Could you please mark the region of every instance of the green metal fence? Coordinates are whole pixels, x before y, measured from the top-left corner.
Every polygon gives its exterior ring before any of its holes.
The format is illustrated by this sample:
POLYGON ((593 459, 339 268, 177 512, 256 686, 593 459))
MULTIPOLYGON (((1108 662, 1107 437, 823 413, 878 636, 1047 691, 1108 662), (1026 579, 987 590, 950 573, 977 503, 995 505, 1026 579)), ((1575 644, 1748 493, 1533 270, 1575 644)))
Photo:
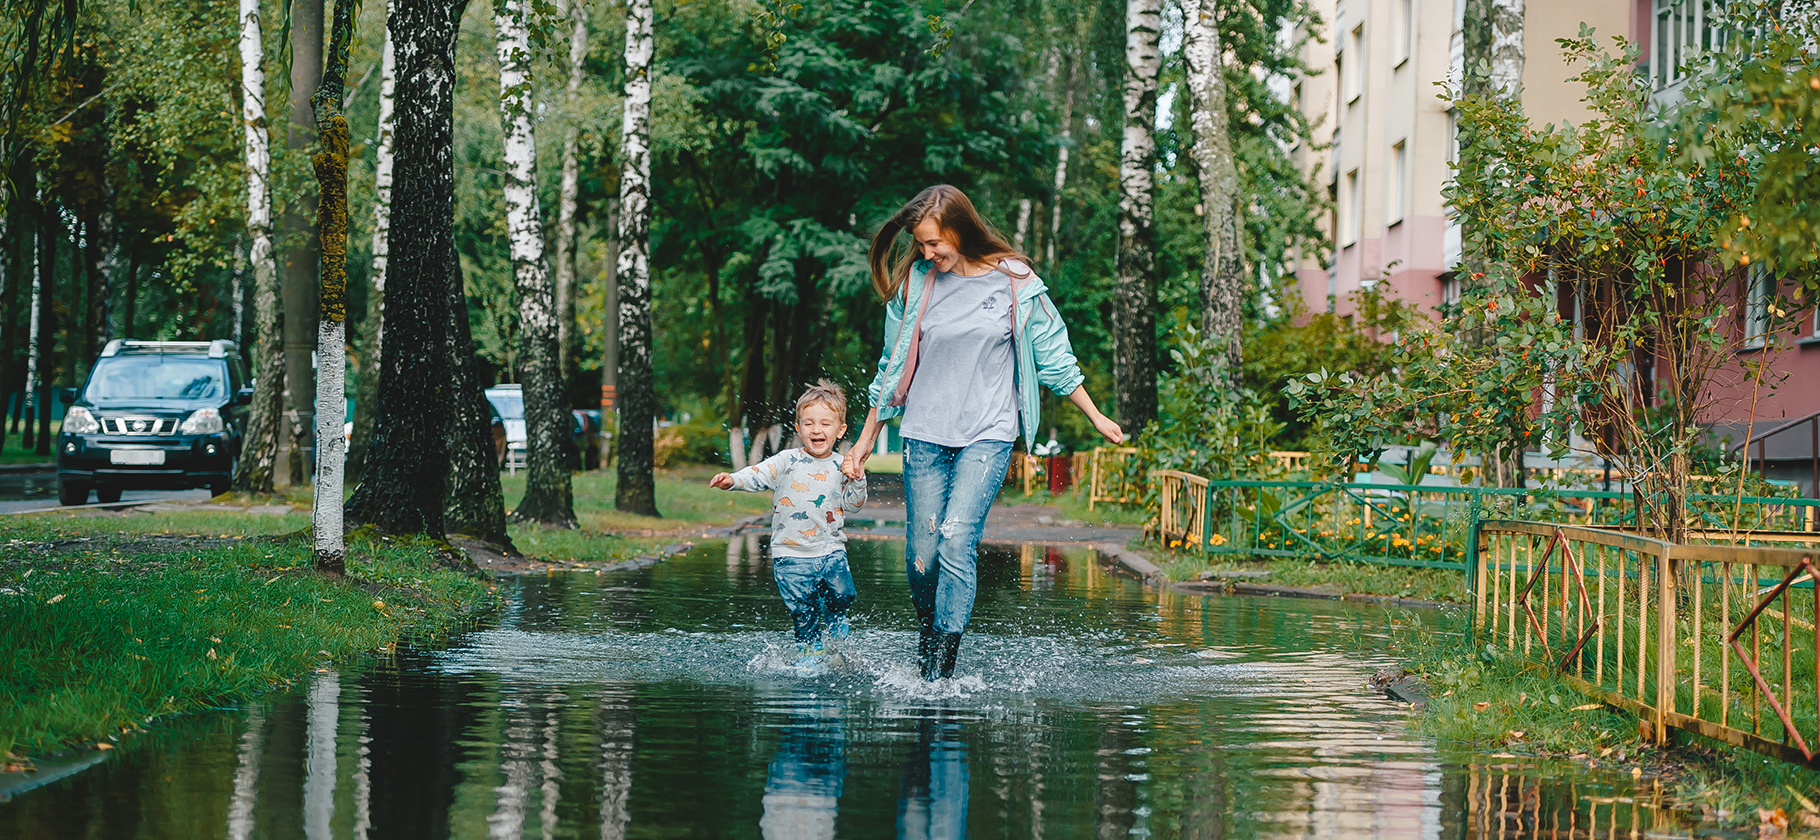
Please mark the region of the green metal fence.
MULTIPOLYGON (((1618 529, 1634 529, 1634 504, 1628 494, 1614 491, 1295 481, 1208 480, 1176 471, 1160 471, 1153 475, 1161 501, 1156 531, 1169 546, 1219 554, 1339 560, 1467 572, 1476 544, 1476 526, 1487 519, 1510 519, 1618 529)), ((1776 532, 1799 539, 1797 532, 1815 532, 1820 500, 1695 494, 1689 497, 1690 519, 1711 534, 1719 531, 1776 532)))

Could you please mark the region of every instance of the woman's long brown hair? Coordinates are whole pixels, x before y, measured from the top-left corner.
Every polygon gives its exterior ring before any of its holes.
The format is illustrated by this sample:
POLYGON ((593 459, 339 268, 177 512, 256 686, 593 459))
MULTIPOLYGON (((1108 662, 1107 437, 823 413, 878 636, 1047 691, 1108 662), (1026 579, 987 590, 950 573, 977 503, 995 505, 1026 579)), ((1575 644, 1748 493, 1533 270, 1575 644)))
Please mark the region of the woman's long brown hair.
POLYGON ((874 233, 869 252, 872 284, 882 300, 888 300, 902 289, 918 251, 914 243, 907 249, 899 249, 898 234, 910 233, 925 218, 934 217, 940 229, 953 243, 958 253, 968 261, 994 266, 1003 259, 1017 259, 1029 265, 1029 258, 1010 245, 999 232, 981 218, 971 202, 962 191, 950 185, 937 185, 923 189, 874 233))

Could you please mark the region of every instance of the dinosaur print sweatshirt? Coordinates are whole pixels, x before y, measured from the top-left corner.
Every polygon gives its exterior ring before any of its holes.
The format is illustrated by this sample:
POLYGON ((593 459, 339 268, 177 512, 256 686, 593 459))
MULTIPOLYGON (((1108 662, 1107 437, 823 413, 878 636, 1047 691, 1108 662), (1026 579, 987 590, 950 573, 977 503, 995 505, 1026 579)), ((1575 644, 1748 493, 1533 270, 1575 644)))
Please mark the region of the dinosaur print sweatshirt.
POLYGON ((866 499, 865 477, 849 480, 839 471, 842 459, 836 452, 819 459, 799 448, 783 451, 757 464, 732 474, 734 489, 749 492, 768 490, 773 491, 773 515, 770 547, 771 555, 808 558, 824 556, 845 548, 844 516, 860 511, 866 499))

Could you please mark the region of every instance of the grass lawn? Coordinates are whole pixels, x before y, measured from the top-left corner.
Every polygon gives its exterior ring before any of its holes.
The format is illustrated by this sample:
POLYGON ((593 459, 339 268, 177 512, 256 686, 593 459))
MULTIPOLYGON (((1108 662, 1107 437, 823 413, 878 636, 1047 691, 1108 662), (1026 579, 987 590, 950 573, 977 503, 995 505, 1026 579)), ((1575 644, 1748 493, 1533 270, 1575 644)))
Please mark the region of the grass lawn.
POLYGON ((1159 566, 1171 580, 1184 581, 1195 580, 1204 571, 1260 570, 1269 572, 1268 577, 1254 582, 1263 584, 1322 589, 1338 594, 1371 594, 1458 604, 1468 603, 1470 599, 1463 572, 1350 562, 1333 562, 1296 558, 1262 558, 1231 554, 1212 555, 1166 548, 1155 542, 1146 542, 1137 548, 1159 566))
POLYGON ((0 527, 6 550, 0 560, 0 758, 6 763, 63 746, 85 746, 132 733, 159 716, 234 704, 324 665, 370 651, 386 651, 403 639, 439 637, 494 604, 490 585, 457 569, 466 561, 455 561, 427 542, 356 539, 350 543, 346 579, 329 579, 310 572, 311 545, 299 536, 269 536, 307 523, 306 518, 197 513, 168 513, 105 517, 67 514, 8 518, 0 527))
MULTIPOLYGON (((517 548, 527 556, 564 560, 602 561, 624 559, 672 543, 699 537, 705 528, 727 525, 749 516, 767 513, 770 509, 770 494, 714 490, 706 483, 721 467, 691 465, 659 470, 655 480, 659 518, 628 514, 614 509, 615 475, 611 470, 576 473, 573 480, 574 508, 580 527, 574 530, 561 530, 533 524, 511 524, 509 532, 517 548)), ((523 473, 501 476, 509 511, 523 497, 525 477, 523 473)))
POLYGON ((1090 510, 1085 486, 1078 483, 1071 491, 1054 496, 1043 488, 1026 497, 1019 486, 1008 486, 1002 490, 995 505, 1013 507, 1025 505, 1052 506, 1061 509, 1057 520, 1074 521, 1093 526, 1140 526, 1148 516, 1142 506, 1099 503, 1090 510))

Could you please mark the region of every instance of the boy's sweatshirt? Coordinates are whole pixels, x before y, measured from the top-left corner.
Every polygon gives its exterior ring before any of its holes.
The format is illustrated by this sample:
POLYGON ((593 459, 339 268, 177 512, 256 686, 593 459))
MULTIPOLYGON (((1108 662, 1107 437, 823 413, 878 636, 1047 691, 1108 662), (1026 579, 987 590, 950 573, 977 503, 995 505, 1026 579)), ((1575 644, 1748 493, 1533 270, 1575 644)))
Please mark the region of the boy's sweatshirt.
POLYGON ((745 491, 773 490, 773 516, 770 549, 773 556, 820 557, 845 548, 844 515, 859 512, 866 499, 865 477, 849 480, 840 471, 841 457, 834 453, 818 460, 800 448, 781 452, 755 465, 732 474, 734 489, 745 491))

